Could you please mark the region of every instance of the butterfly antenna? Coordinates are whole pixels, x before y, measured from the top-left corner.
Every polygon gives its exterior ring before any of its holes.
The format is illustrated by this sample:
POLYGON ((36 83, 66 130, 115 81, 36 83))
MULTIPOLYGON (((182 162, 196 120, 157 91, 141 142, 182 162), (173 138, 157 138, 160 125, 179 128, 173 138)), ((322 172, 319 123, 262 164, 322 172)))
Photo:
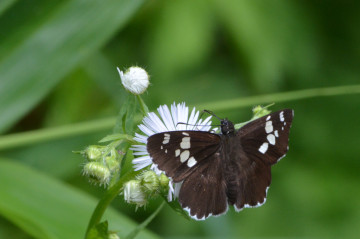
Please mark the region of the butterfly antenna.
POLYGON ((217 116, 211 111, 207 110, 203 110, 203 112, 205 112, 215 117, 220 121, 222 121, 222 119, 221 119, 217 116))

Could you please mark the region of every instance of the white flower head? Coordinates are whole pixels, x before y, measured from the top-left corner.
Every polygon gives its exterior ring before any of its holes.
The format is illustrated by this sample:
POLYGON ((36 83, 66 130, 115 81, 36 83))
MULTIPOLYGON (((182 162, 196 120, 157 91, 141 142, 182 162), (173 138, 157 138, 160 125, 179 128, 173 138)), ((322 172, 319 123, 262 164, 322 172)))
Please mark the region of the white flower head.
POLYGON ((133 94, 137 95, 141 94, 145 92, 149 85, 149 76, 145 70, 139 67, 130 67, 124 74, 118 67, 117 69, 120 75, 120 76, 122 83, 126 90, 127 90, 133 94))
MULTIPOLYGON (((166 105, 162 105, 157 109, 160 116, 153 112, 148 113, 144 118, 142 122, 138 127, 144 133, 142 134, 135 133, 134 140, 142 144, 132 146, 133 154, 135 157, 133 160, 135 171, 140 170, 148 166, 158 174, 162 173, 153 162, 147 150, 147 141, 149 137, 155 134, 170 131, 192 130, 203 131, 211 131, 211 116, 207 117, 205 120, 199 119, 199 111, 193 108, 189 117, 189 109, 184 103, 178 104, 173 103, 170 110, 166 105)), ((172 199, 172 194, 176 195, 177 190, 175 191, 171 181, 169 183, 169 193, 168 198, 170 202, 172 199)), ((180 185, 175 184, 175 190, 180 185)))

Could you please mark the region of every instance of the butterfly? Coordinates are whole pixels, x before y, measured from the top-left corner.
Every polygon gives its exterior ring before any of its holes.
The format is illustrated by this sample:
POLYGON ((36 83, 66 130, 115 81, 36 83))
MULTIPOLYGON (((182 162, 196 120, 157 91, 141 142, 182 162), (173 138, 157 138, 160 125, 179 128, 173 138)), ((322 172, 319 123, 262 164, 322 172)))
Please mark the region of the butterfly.
POLYGON ((221 134, 211 132, 190 130, 162 132, 150 136, 147 141, 147 149, 155 165, 176 183, 182 182, 178 197, 181 207, 186 210, 193 219, 203 220, 211 216, 216 216, 226 213, 229 205, 233 205, 237 212, 244 208, 260 206, 265 203, 268 189, 271 182, 271 166, 284 157, 288 150, 289 133, 294 113, 292 109, 285 109, 251 121, 236 131, 233 123, 226 119, 221 120, 221 134))

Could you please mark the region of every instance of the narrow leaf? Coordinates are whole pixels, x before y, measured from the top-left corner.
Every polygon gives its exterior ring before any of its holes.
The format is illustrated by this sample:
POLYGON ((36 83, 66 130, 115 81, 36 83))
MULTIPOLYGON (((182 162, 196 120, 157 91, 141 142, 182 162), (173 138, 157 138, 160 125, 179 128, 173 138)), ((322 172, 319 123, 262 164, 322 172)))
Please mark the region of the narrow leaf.
MULTIPOLYGON (((7 182, 2 184, 0 192, 0 212, 1 216, 11 221, 32 236, 36 238, 83 238, 85 234, 88 221, 96 205, 96 199, 72 187, 39 172, 12 161, 0 159, 0 182, 7 182)), ((108 220, 110 229, 118 231, 121 237, 131 232, 135 227, 135 223, 109 207, 104 216, 104 220, 108 220)), ((142 238, 157 238, 154 235, 146 231, 141 231, 142 238)))
MULTIPOLYGON (((105 2, 93 0, 78 0, 76 1, 65 1, 56 11, 52 11, 46 21, 41 24, 25 39, 18 45, 5 57, 0 62, 0 73, 1 77, 0 86, 0 111, 3 115, 0 119, 0 132, 6 130, 33 107, 37 103, 47 95, 57 83, 80 63, 80 62, 103 46, 120 28, 124 26, 127 20, 134 14, 144 0, 110 0, 105 2)), ((12 36, 8 36, 10 40, 12 36)))

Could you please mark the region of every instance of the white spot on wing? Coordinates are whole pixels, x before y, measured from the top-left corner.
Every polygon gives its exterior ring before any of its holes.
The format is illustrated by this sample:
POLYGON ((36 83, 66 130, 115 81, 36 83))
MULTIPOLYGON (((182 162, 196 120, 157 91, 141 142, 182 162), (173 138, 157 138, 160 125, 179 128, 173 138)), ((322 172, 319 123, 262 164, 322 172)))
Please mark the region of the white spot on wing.
POLYGON ((271 116, 269 115, 266 119, 266 121, 270 120, 271 116))
POLYGON ((276 137, 279 137, 278 130, 275 130, 274 133, 276 137))
POLYGON ((181 144, 180 142, 180 147, 183 149, 189 149, 190 147, 190 137, 183 137, 182 140, 181 144))
POLYGON ((187 150, 183 151, 180 155, 180 160, 183 164, 186 160, 188 160, 190 154, 189 150, 187 150))
POLYGON ((167 154, 167 149, 165 149, 165 154, 167 154))
POLYGON ((265 142, 259 147, 258 151, 259 149, 259 153, 260 152, 263 154, 265 154, 268 148, 268 144, 269 143, 265 142))
POLYGON ((183 135, 188 136, 189 136, 189 134, 185 132, 182 132, 183 135))
POLYGON ((275 142, 275 136, 273 134, 269 134, 268 136, 267 134, 267 140, 268 140, 270 144, 275 145, 276 140, 275 142))
POLYGON ((162 143, 165 144, 169 143, 170 139, 170 134, 166 134, 165 132, 164 137, 164 139, 162 143))
POLYGON ((265 129, 266 133, 270 133, 274 130, 273 129, 272 121, 267 121, 266 124, 265 129))
POLYGON ((284 113, 282 110, 279 115, 280 116, 280 120, 282 123, 285 119, 284 118, 284 113))
POLYGON ((180 149, 176 149, 175 151, 175 155, 177 158, 180 154, 180 149))
POLYGON ((192 156, 192 158, 191 156, 187 162, 188 167, 192 167, 197 163, 196 159, 192 156))

